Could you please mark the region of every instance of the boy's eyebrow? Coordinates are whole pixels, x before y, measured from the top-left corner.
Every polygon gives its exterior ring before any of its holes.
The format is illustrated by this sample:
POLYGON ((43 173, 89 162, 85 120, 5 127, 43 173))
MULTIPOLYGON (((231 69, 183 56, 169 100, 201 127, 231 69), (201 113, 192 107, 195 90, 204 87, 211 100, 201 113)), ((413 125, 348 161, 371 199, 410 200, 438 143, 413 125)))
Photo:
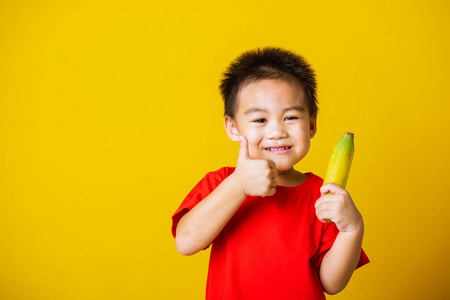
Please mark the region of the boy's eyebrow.
POLYGON ((246 111, 245 112, 244 114, 246 115, 259 112, 267 112, 267 110, 261 107, 252 107, 246 111))
MULTIPOLYGON (((267 109, 260 107, 256 106, 258 107, 253 107, 244 112, 245 116, 246 115, 259 112, 267 112, 267 109)), ((291 106, 286 108, 282 111, 285 112, 291 110, 296 110, 300 112, 305 112, 306 110, 303 106, 299 105, 293 105, 291 106)))
POLYGON ((303 106, 299 105, 294 105, 289 107, 285 109, 284 108, 284 112, 291 110, 296 110, 300 112, 305 112, 306 110, 303 106))

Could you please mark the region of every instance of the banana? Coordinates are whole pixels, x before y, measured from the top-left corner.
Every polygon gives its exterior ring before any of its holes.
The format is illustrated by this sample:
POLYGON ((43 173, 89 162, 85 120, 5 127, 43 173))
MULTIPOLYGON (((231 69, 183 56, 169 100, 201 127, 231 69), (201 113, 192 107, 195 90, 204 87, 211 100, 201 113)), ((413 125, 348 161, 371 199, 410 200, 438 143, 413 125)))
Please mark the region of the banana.
MULTIPOLYGON (((339 140, 336 144, 334 148, 329 162, 324 180, 324 184, 331 182, 339 185, 343 188, 345 188, 350 170, 351 164, 353 159, 354 149, 354 134, 350 132, 346 132, 339 140)), ((330 220, 326 220, 330 223, 334 223, 330 220)))
POLYGON ((353 158, 354 150, 354 134, 350 132, 346 132, 339 140, 336 144, 333 150, 328 166, 324 180, 324 184, 331 182, 339 185, 343 188, 345 188, 350 170, 353 158))

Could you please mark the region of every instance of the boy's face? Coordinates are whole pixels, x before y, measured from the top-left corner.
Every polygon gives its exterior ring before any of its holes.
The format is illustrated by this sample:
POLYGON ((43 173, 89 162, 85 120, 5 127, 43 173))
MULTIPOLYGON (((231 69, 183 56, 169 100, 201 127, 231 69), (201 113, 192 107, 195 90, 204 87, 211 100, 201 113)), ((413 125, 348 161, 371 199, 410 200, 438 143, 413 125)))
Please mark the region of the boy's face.
POLYGON ((310 140, 316 133, 316 115, 310 117, 303 87, 299 83, 282 80, 270 79, 263 79, 247 85, 240 90, 237 97, 237 106, 234 119, 226 115, 224 120, 227 134, 235 143, 240 141, 239 135, 244 135, 248 141, 249 156, 253 159, 269 159, 274 161, 278 172, 288 171, 308 153, 310 145, 310 140))

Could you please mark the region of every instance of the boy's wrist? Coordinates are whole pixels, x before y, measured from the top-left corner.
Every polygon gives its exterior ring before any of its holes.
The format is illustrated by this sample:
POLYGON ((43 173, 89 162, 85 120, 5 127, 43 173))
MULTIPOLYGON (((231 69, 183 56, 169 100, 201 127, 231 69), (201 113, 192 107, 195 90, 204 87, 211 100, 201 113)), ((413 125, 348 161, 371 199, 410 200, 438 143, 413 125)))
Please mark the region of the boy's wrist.
POLYGON ((352 224, 343 229, 339 231, 346 234, 361 235, 361 237, 364 233, 364 223, 361 215, 359 215, 358 220, 357 220, 352 224))
POLYGON ((236 173, 232 173, 231 175, 227 177, 227 179, 230 183, 231 186, 236 189, 237 193, 244 197, 247 197, 248 195, 244 186, 242 183, 243 183, 243 181, 236 173))

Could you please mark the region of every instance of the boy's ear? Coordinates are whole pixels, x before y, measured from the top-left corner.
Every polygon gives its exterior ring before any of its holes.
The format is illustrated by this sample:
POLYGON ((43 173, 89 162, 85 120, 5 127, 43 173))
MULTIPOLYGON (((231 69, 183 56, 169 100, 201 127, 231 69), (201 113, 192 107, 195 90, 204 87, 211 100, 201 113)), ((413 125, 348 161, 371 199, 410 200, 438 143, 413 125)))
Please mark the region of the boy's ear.
POLYGON ((226 132, 229 138, 234 142, 240 142, 240 135, 237 127, 234 120, 229 116, 225 116, 224 119, 224 124, 226 132))
POLYGON ((310 118, 310 138, 313 138, 315 136, 317 129, 317 113, 315 114, 311 117, 310 118))

